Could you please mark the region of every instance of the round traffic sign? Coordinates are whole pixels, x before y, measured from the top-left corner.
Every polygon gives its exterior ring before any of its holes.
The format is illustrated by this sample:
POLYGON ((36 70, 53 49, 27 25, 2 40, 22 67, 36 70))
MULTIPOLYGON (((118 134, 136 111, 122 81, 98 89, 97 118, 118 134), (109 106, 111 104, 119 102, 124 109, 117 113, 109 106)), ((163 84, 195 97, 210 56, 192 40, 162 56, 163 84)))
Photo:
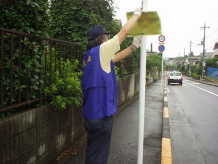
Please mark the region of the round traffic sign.
POLYGON ((163 45, 159 45, 158 49, 161 53, 162 52, 165 50, 165 46, 163 45))
POLYGON ((164 35, 160 35, 158 39, 159 39, 160 42, 164 42, 165 40, 165 36, 164 35))

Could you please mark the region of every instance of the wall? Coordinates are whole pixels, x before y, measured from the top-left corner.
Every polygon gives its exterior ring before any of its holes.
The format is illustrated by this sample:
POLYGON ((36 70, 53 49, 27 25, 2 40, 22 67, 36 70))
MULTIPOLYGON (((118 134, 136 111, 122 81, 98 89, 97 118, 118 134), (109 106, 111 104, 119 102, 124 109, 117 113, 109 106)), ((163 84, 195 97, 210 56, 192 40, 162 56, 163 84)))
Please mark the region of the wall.
POLYGON ((0 150, 1 158, 0 163, 17 163, 21 164, 30 163, 37 163, 41 164, 46 163, 57 156, 65 149, 69 147, 69 145, 76 141, 85 132, 82 125, 82 120, 81 109, 69 109, 62 111, 58 111, 54 110, 48 106, 43 107, 34 109, 26 111, 16 114, 12 116, 6 117, 0 119, 0 150))
POLYGON ((208 67, 207 70, 207 76, 208 76, 217 80, 218 80, 218 68, 216 68, 208 67))
POLYGON ((117 80, 118 84, 118 88, 119 92, 118 97, 118 106, 120 106, 127 102, 131 99, 138 94, 139 90, 139 71, 138 73, 132 74, 129 75, 117 80))
MULTIPOLYGON (((46 164, 53 160, 58 156, 77 140, 85 134, 85 130, 83 126, 83 121, 81 108, 76 108, 72 106, 67 109, 63 111, 58 111, 53 109, 49 106, 45 106, 18 113, 11 116, 0 118, 0 163, 3 164, 9 163, 12 164, 28 164, 33 163, 42 164, 46 164)), ((118 102, 119 106, 123 105, 123 104, 131 99, 138 94, 139 88, 139 73, 129 75, 122 79, 117 79, 118 83, 119 93, 118 102)))

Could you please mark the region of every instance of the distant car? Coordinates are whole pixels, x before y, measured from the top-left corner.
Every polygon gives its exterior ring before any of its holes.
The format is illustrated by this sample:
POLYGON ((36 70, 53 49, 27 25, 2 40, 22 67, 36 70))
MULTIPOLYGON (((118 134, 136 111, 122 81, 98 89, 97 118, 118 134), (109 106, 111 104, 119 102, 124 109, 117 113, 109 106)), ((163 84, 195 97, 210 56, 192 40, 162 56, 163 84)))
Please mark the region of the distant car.
POLYGON ((173 83, 179 83, 181 86, 183 81, 182 77, 182 73, 178 71, 173 71, 169 73, 168 80, 168 84, 173 83))

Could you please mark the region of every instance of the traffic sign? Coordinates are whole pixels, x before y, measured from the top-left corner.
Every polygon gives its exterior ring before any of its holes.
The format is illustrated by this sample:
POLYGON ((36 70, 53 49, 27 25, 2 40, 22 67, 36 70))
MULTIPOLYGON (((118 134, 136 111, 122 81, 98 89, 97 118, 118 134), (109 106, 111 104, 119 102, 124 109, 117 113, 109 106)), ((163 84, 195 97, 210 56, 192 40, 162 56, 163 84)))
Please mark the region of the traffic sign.
POLYGON ((165 46, 163 45, 159 45, 158 49, 161 53, 162 52, 165 50, 165 46))
POLYGON ((160 35, 158 39, 159 39, 160 42, 164 42, 165 40, 165 36, 164 35, 160 35))

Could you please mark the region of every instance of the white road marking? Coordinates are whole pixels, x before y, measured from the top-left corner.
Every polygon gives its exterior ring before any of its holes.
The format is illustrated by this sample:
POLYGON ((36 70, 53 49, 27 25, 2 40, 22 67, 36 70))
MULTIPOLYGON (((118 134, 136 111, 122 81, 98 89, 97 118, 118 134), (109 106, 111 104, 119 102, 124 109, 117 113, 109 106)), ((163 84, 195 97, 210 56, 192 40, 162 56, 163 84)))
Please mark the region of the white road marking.
POLYGON ((218 96, 218 95, 214 93, 204 89, 191 84, 186 82, 183 83, 185 83, 192 86, 202 90, 216 96, 218 96))
POLYGON ((202 83, 200 83, 188 80, 184 80, 183 82, 190 82, 192 84, 196 84, 197 85, 202 83))

